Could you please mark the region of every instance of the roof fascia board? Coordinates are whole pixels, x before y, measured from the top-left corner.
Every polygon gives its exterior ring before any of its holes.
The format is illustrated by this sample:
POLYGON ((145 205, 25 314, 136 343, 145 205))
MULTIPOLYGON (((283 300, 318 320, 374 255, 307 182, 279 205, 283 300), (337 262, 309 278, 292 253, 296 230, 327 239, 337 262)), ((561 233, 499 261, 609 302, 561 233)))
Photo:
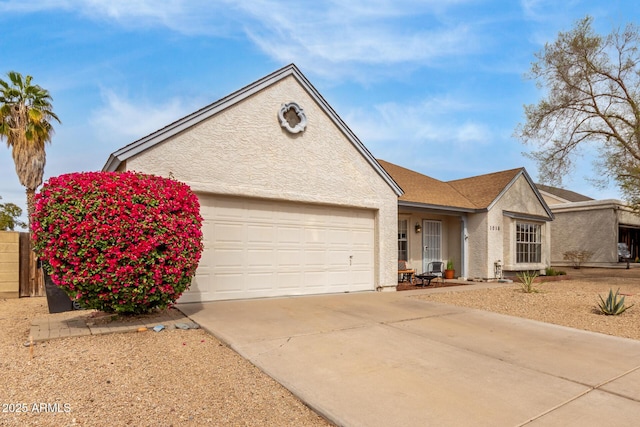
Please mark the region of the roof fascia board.
POLYGON ((595 200, 580 202, 572 202, 564 204, 553 205, 553 211, 559 213, 566 212, 592 210, 609 209, 625 210, 626 211, 633 212, 632 208, 622 201, 614 199, 604 199, 602 200, 595 200))
POLYGON ((478 209, 462 208, 428 204, 418 202, 400 201, 398 203, 399 207, 411 208, 424 210, 442 214, 448 214, 444 212, 452 212, 449 214, 454 215, 466 213, 477 213, 482 212, 487 210, 483 209, 478 209))
POLYGON ((516 212, 507 211, 503 211, 503 215, 509 217, 509 218, 529 220, 540 221, 548 222, 553 220, 553 218, 549 217, 542 216, 516 212))

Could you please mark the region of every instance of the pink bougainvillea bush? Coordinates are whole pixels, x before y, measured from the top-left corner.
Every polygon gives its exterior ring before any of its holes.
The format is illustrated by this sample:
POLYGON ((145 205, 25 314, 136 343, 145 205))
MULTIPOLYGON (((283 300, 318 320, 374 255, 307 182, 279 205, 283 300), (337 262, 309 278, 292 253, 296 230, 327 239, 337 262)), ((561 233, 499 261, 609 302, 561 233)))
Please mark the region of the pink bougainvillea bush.
POLYGON ((202 249, 201 219, 198 199, 187 185, 171 179, 131 172, 90 172, 68 174, 50 178, 36 196, 36 206, 32 221, 34 250, 54 283, 82 307, 113 313, 128 314, 144 313, 171 306, 189 286, 198 264, 202 249))

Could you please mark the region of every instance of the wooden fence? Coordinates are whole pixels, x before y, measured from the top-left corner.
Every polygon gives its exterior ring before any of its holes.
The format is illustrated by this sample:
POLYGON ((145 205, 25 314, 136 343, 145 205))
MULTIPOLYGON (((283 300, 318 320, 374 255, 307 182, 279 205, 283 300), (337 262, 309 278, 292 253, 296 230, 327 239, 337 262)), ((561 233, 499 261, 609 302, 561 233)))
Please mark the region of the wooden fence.
POLYGON ((42 269, 38 268, 36 256, 31 249, 31 241, 29 232, 21 232, 20 235, 19 255, 20 261, 20 274, 19 297, 26 297, 46 296, 42 269))
POLYGON ((0 231, 0 298, 17 298, 19 295, 19 275, 20 271, 19 264, 19 232, 0 231))

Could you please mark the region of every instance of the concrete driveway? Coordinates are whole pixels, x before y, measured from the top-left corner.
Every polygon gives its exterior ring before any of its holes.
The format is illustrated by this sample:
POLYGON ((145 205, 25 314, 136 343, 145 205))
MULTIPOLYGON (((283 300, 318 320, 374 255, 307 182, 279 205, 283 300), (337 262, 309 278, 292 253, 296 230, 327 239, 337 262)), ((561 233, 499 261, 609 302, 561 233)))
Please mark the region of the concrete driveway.
POLYGON ((409 293, 366 293, 185 304, 177 305, 180 310, 287 388, 312 408, 336 424, 348 426, 601 426, 607 425, 628 426, 640 424, 640 342, 476 310, 456 307, 411 298, 409 293))

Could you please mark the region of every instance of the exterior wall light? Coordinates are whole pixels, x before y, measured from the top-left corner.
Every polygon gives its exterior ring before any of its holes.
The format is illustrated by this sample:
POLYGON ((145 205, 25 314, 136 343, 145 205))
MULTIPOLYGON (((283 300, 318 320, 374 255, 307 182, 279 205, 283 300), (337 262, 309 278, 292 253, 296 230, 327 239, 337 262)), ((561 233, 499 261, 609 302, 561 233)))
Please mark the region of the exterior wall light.
POLYGON ((415 226, 415 232, 417 233, 419 233, 423 230, 422 229, 421 225, 417 222, 415 226))

